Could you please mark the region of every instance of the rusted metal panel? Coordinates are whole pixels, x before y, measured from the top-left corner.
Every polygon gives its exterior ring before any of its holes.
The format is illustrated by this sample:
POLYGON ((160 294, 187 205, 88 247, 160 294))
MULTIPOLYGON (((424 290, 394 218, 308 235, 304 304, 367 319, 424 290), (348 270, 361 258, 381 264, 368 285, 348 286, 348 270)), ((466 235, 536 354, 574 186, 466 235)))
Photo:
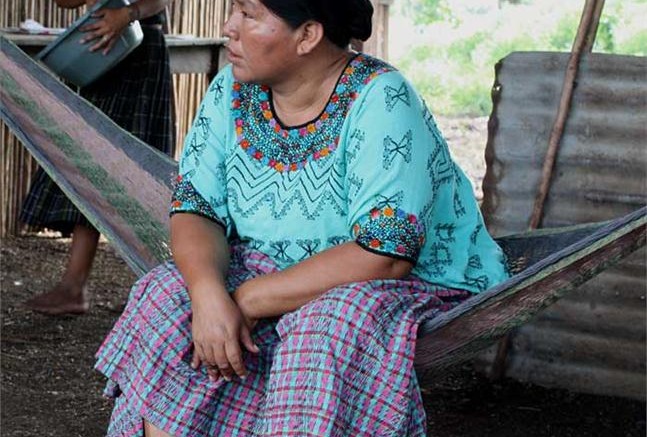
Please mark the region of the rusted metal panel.
MULTIPOLYGON (((611 219, 647 204, 647 57, 590 54, 583 57, 570 115, 562 139, 543 219, 543 228, 611 219)), ((536 320, 516 331, 508 358, 506 375, 522 380, 586 392, 645 399, 645 337, 646 251, 640 250, 622 263, 590 281, 540 314, 536 320)), ((558 106, 568 53, 512 53, 499 63, 493 93, 494 107, 490 121, 486 159, 488 167, 484 183, 483 211, 490 230, 497 236, 527 229, 550 133, 558 106)), ((484 368, 491 363, 494 354, 491 348, 478 360, 484 368)))

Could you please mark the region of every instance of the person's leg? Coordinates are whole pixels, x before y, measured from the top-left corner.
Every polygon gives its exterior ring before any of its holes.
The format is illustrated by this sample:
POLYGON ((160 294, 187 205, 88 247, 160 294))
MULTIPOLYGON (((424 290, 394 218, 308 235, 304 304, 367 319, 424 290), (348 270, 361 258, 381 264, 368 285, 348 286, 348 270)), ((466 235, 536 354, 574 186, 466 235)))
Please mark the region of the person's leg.
POLYGON ((144 436, 147 437, 172 437, 171 435, 166 433, 145 420, 144 421, 144 436))
POLYGON ((64 314, 81 314, 87 312, 89 308, 89 302, 85 285, 89 276, 98 244, 99 234, 98 230, 81 225, 75 225, 73 232, 69 260, 62 278, 50 291, 36 296, 25 303, 26 306, 35 311, 53 315, 64 314))

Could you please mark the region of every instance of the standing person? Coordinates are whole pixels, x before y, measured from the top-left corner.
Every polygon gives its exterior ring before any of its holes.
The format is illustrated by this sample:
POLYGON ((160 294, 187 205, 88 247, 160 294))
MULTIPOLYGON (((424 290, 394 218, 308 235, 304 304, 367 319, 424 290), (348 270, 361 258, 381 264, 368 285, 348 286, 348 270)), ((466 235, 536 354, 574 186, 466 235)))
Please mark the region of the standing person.
POLYGON ((413 363, 418 323, 449 309, 507 277, 503 254, 486 230, 469 182, 453 161, 430 112, 406 79, 390 64, 348 49, 350 38, 366 40, 371 32, 372 7, 369 0, 236 0, 225 28, 230 63, 212 82, 187 139, 171 206, 171 242, 174 259, 154 269, 134 285, 124 312, 98 351, 96 368, 109 378, 105 394, 116 399, 108 436, 425 436, 425 416, 413 363))
MULTIPOLYGON (((79 49, 106 52, 110 50, 125 28, 134 20, 139 20, 144 36, 142 43, 121 62, 98 80, 81 90, 81 95, 101 110, 120 126, 151 146, 172 156, 174 141, 171 106, 172 96, 172 80, 169 65, 169 57, 162 30, 165 17, 164 10, 169 0, 140 0, 125 7, 114 9, 102 9, 96 13, 97 21, 84 27, 86 45, 79 49)), ((20 215, 21 220, 27 224, 45 227, 72 235, 69 259, 61 279, 52 289, 27 301, 26 305, 32 310, 53 315, 86 313, 89 308, 89 298, 86 287, 98 243, 99 233, 71 202, 43 170, 38 169, 20 215)), ((85 4, 90 8, 97 0, 55 0, 59 6, 67 8, 79 7, 85 4)))

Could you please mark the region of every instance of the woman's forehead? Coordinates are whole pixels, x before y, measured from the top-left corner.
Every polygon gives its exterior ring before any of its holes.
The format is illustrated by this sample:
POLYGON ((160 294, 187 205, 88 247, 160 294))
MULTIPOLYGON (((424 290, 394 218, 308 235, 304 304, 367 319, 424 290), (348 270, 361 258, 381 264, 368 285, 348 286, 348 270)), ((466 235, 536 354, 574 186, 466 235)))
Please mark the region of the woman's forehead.
POLYGON ((243 7, 258 7, 262 5, 262 3, 258 0, 234 0, 233 3, 235 3, 243 7))

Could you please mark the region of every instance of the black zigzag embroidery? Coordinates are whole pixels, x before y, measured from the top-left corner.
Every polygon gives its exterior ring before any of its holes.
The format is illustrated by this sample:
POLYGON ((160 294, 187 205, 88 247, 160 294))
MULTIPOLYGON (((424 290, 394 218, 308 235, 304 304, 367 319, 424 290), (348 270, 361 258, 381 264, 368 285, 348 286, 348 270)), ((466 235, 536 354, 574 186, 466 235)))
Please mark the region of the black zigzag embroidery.
POLYGON ((396 89, 388 85, 384 87, 385 95, 385 100, 386 108, 387 112, 391 112, 400 101, 410 107, 410 102, 409 91, 404 81, 398 89, 396 89))
POLYGON ((284 217, 287 212, 296 206, 300 209, 304 217, 311 220, 316 219, 327 203, 340 216, 345 216, 346 193, 343 184, 343 178, 338 169, 333 168, 329 171, 316 172, 314 166, 309 166, 296 173, 279 174, 270 169, 256 176, 248 169, 246 163, 234 154, 234 161, 228 166, 227 185, 231 200, 230 207, 244 217, 248 217, 256 213, 261 207, 268 208, 274 218, 284 217))
POLYGON ((391 166, 394 160, 399 156, 403 158, 407 163, 411 161, 412 137, 413 135, 410 129, 399 142, 394 141, 389 135, 384 140, 383 166, 386 170, 391 166))

